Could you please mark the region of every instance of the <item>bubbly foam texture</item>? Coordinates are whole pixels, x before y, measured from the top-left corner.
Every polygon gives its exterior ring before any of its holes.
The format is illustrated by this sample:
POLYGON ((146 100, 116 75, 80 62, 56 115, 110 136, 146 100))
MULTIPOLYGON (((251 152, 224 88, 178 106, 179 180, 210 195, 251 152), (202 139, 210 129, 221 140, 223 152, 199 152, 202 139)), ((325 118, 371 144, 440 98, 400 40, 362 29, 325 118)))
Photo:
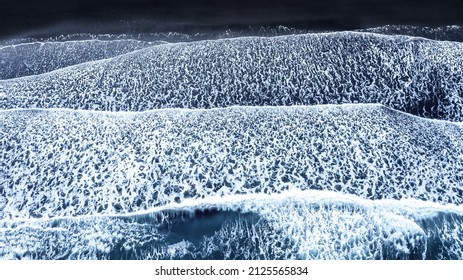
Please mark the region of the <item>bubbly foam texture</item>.
POLYGON ((141 111, 158 108, 203 108, 226 107, 233 105, 297 105, 363 103, 380 103, 399 110, 421 116, 463 122, 463 44, 458 42, 436 41, 403 36, 391 36, 354 32, 336 32, 332 33, 284 36, 268 38, 252 37, 159 45, 107 60, 78 65, 39 76, 27 77, 0 82, 0 108, 64 108, 115 111, 141 111))
POLYGON ((10 45, 0 47, 0 79, 7 79, 40 74, 69 66, 91 61, 109 58, 143 48, 156 45, 162 43, 157 41, 153 42, 127 39, 125 40, 93 40, 52 42, 33 42, 10 45))
MULTIPOLYGON (((0 233, 0 259, 7 259, 174 259, 421 259, 425 258, 462 259, 463 240, 461 224, 463 209, 425 202, 407 201, 372 201, 353 196, 324 191, 293 191, 280 194, 264 195, 245 195, 224 197, 220 201, 200 200, 185 206, 171 205, 148 215, 140 215, 129 217, 94 217, 39 220, 27 223, 19 222, 2 222, 0 233), (180 217, 171 213, 178 213, 179 209, 186 211, 212 209, 237 213, 219 218, 222 222, 218 230, 211 231, 196 239, 188 236, 190 221, 188 215, 180 217), (179 233, 174 230, 176 224, 183 223, 188 227, 179 233)), ((197 219, 193 211, 190 219, 197 219)), ((201 227, 193 231, 202 231, 201 227)))
POLYGON ((1 174, 0 217, 4 219, 127 213, 132 213, 171 203, 179 203, 189 198, 217 197, 238 194, 264 193, 270 194, 292 189, 330 190, 375 200, 389 198, 393 199, 412 198, 444 204, 460 205, 463 201, 462 191, 463 173, 463 126, 448 122, 427 120, 391 110, 381 105, 285 107, 238 107, 210 110, 159 110, 143 113, 111 113, 64 110, 9 110, 0 112, 0 160, 1 174))
POLYGON ((454 41, 463 42, 463 26, 454 25, 437 27, 424 27, 401 25, 386 25, 386 26, 364 29, 359 31, 368 32, 392 35, 404 35, 418 37, 422 37, 434 40, 439 40, 454 41))
MULTIPOLYGON (((439 42, 416 37, 383 35, 361 32, 338 32, 265 38, 261 36, 298 33, 291 29, 247 30, 260 36, 222 40, 218 38, 245 35, 231 32, 212 34, 152 34, 148 36, 75 34, 38 42, 34 40, 0 42, 0 80, 0 112, 0 259, 463 259, 463 44, 458 42, 439 42), (291 105, 342 104, 347 103, 380 103, 389 107, 374 104, 282 107, 291 105), (163 44, 160 37, 183 43, 163 44)), ((430 29, 397 26, 365 30, 385 34, 407 34, 435 39, 460 41, 461 27, 430 29)))

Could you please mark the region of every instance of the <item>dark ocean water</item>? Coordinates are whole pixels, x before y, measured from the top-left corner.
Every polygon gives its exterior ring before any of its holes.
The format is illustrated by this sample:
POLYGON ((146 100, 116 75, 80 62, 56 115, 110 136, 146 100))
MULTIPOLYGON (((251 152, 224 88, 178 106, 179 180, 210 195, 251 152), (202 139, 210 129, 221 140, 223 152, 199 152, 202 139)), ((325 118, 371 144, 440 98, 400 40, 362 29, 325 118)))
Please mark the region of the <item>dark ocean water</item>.
POLYGON ((16 3, 1 11, 0 50, 0 259, 463 259, 463 33, 460 1, 381 1, 242 1, 133 1, 113 0, 34 3, 16 3))
POLYGON ((349 30, 390 25, 406 25, 434 27, 449 25, 463 25, 463 19, 460 12, 463 8, 461 1, 453 0, 430 1, 361 0, 346 1, 338 0, 315 1, 297 0, 281 1, 276 0, 262 1, 194 0, 190 1, 170 0, 119 0, 97 1, 84 0, 68 1, 49 1, 41 2, 25 0, 3 3, 3 8, 0 14, 0 37, 34 36, 47 37, 54 35, 71 34, 86 32, 97 34, 109 33, 114 34, 162 32, 203 33, 227 30, 241 30, 251 26, 285 26, 299 29, 316 30, 349 30))

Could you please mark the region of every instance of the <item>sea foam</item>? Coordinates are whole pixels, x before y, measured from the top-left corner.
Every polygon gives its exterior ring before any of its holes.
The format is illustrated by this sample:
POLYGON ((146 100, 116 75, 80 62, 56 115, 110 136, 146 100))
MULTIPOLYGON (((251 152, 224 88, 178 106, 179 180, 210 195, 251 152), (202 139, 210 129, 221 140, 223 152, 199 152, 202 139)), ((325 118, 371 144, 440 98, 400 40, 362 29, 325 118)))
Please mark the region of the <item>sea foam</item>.
POLYGON ((362 103, 380 103, 389 107, 420 116, 463 122, 463 44, 458 42, 436 41, 415 37, 382 35, 358 32, 335 32, 331 33, 295 35, 273 37, 247 37, 158 45, 105 60, 85 63, 36 76, 0 81, 0 108, 63 108, 111 111, 142 111, 159 108, 212 108, 239 105, 263 106, 362 103))
POLYGON ((169 109, 140 113, 113 113, 64 110, 13 110, 1 111, 0 142, 0 182, 2 186, 0 201, 2 219, 132 213, 175 202, 179 203, 189 198, 217 197, 238 194, 263 193, 270 194, 292 189, 332 190, 374 200, 412 198, 444 204, 460 205, 463 201, 462 191, 463 157, 463 127, 459 124, 423 119, 392 110, 380 105, 334 106, 329 105, 310 107, 237 107, 213 110, 185 110, 169 109))

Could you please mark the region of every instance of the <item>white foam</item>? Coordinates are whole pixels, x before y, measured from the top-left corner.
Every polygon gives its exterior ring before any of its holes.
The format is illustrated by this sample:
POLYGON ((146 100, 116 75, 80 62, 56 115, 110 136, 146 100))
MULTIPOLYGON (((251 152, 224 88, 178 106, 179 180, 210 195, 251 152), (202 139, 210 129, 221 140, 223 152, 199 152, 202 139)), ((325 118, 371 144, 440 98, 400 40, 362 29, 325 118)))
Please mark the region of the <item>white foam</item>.
POLYGON ((267 38, 253 37, 169 44, 147 48, 106 60, 77 65, 38 76, 1 81, 0 86, 7 96, 0 100, 0 107, 5 109, 23 107, 90 109, 112 111, 143 111, 158 108, 202 108, 225 107, 233 105, 307 105, 333 103, 380 103, 396 109, 428 117, 462 122, 461 75, 463 51, 462 43, 433 41, 420 39, 410 40, 405 37, 353 32, 339 32, 337 33, 296 35, 267 38))
MULTIPOLYGON (((458 226, 457 221, 444 221, 443 228, 438 228, 438 233, 433 233, 434 229, 422 227, 421 222, 424 218, 431 222, 441 213, 461 216, 463 212, 461 206, 448 205, 410 200, 385 200, 375 201, 329 191, 293 190, 278 194, 271 194, 234 195, 225 197, 186 201, 178 205, 174 204, 153 209, 152 215, 161 214, 165 211, 216 209, 226 211, 239 211, 243 213, 254 213, 259 215, 259 220, 252 223, 243 218, 225 221, 219 230, 195 243, 180 237, 179 242, 160 229, 161 224, 155 224, 151 221, 143 222, 134 222, 138 214, 133 216, 134 220, 100 216, 58 219, 36 221, 20 222, 3 222, 5 230, 0 231, 0 243, 5 244, 4 239, 11 241, 0 249, 0 258, 5 259, 19 257, 43 258, 44 254, 50 258, 56 258, 56 253, 72 259, 85 259, 108 258, 111 252, 120 246, 137 258, 148 259, 183 258, 187 256, 195 258, 210 258, 215 255, 221 256, 225 259, 241 258, 248 259, 348 259, 423 258, 427 256, 427 242, 437 242, 427 239, 433 234, 445 241, 441 257, 448 258, 449 252, 452 258, 457 258, 463 244, 460 235, 462 228, 458 226), (48 248, 49 244, 55 244, 57 248, 48 248), (49 230, 51 225, 60 230, 49 230)), ((172 223, 167 216, 157 221, 172 223)))
POLYGON ((0 47, 0 61, 2 61, 2 71, 0 74, 0 79, 5 80, 28 76, 35 76, 55 70, 91 61, 95 61, 109 58, 128 53, 136 50, 163 43, 156 41, 142 41, 130 39, 102 40, 93 39, 91 40, 73 40, 61 42, 28 42, 4 46, 0 47))
POLYGON ((101 214, 128 214, 182 201, 189 198, 195 199, 238 194, 278 193, 294 189, 319 189, 336 191, 370 199, 411 199, 459 205, 463 202, 459 170, 463 170, 462 127, 455 124, 416 118, 376 105, 297 107, 239 107, 209 110, 159 110, 143 113, 108 113, 65 110, 10 110, 0 112, 0 118, 3 125, 0 129, 1 141, 0 161, 5 171, 0 176, 0 181, 5 187, 1 214, 3 219, 74 216, 101 214))

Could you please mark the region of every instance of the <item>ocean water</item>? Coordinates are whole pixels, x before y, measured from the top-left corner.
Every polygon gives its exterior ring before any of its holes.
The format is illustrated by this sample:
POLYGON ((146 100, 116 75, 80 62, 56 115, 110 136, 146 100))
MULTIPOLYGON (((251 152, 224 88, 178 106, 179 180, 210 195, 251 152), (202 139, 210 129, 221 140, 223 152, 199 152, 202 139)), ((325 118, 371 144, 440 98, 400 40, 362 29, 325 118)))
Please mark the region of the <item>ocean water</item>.
POLYGON ((43 39, 4 40, 0 44, 0 259, 463 259, 463 48, 461 27, 425 28, 409 26, 387 26, 378 28, 338 32, 311 32, 290 28, 254 28, 244 32, 221 32, 206 34, 163 33, 111 35, 73 34, 43 39))
MULTIPOLYGON (((160 108, 211 108, 235 106, 281 106, 327 104, 378 103, 406 112, 425 117, 455 121, 463 121, 461 110, 463 104, 462 95, 463 43, 450 41, 440 41, 397 35, 393 36, 364 32, 335 32, 269 37, 243 37, 156 45, 106 59, 90 61, 40 74, 0 80, 0 108, 63 108, 108 111, 142 111, 160 108)), ((48 71, 48 66, 39 63, 37 73, 48 71)), ((21 70, 14 67, 11 75, 16 77, 21 70)), ((76 57, 74 61, 89 59, 84 57, 76 57)))

